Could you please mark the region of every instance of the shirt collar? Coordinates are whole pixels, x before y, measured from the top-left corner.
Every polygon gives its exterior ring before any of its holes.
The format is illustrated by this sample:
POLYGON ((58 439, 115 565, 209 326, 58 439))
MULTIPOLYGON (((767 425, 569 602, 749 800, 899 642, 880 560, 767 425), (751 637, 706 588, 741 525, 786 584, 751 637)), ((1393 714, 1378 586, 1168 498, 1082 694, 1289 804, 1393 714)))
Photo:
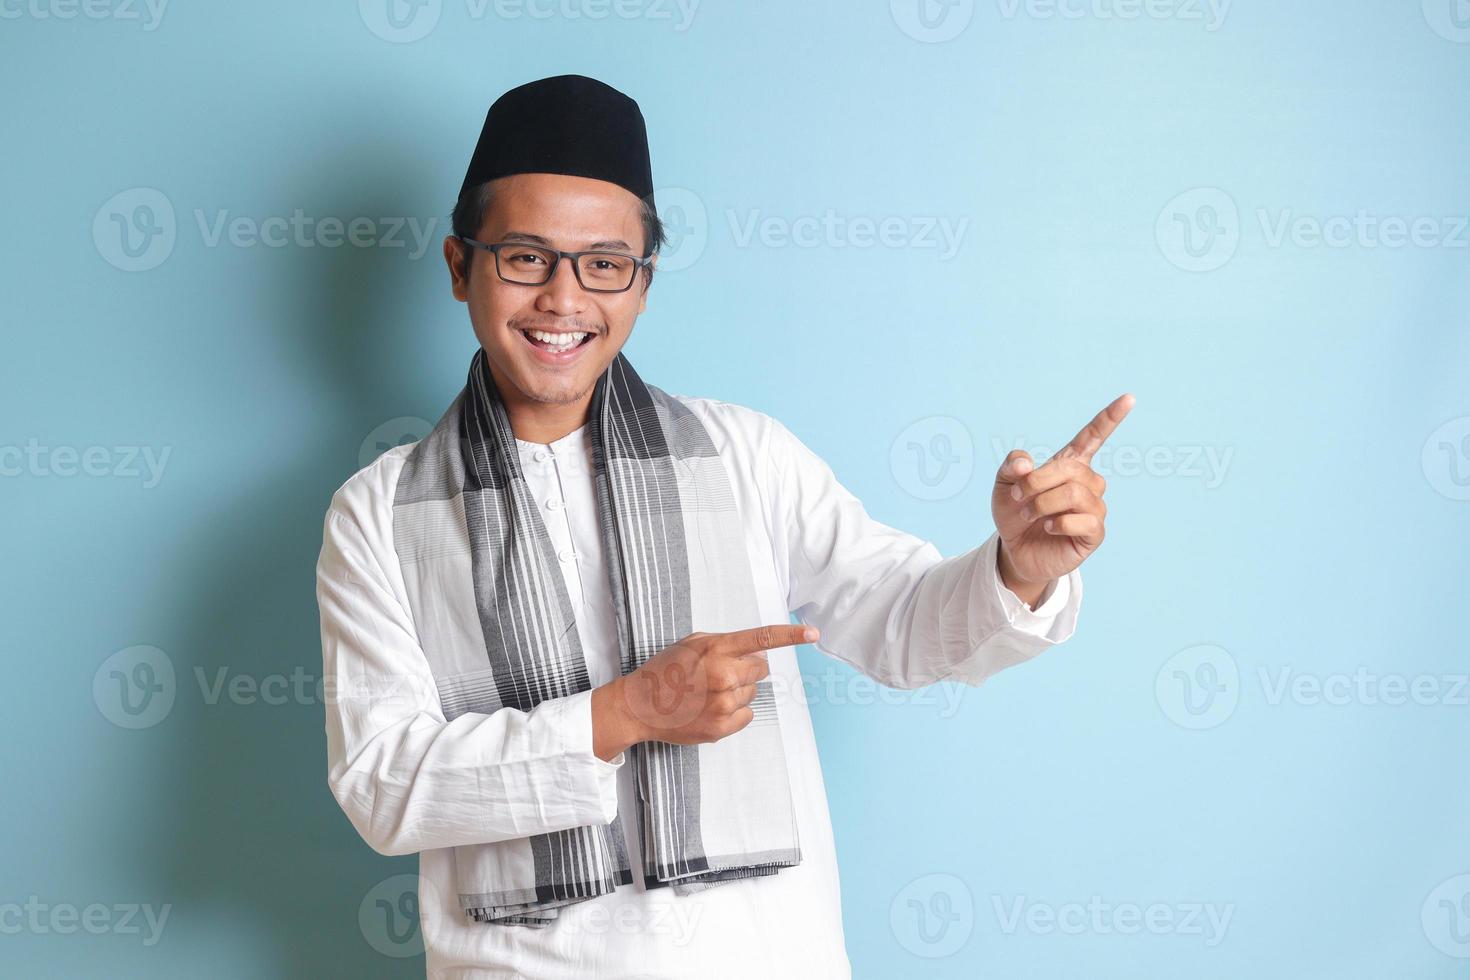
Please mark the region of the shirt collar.
POLYGON ((579 460, 587 453, 587 424, 585 423, 566 435, 550 443, 542 444, 516 438, 517 445, 522 458, 534 457, 537 452, 549 449, 558 459, 579 460))

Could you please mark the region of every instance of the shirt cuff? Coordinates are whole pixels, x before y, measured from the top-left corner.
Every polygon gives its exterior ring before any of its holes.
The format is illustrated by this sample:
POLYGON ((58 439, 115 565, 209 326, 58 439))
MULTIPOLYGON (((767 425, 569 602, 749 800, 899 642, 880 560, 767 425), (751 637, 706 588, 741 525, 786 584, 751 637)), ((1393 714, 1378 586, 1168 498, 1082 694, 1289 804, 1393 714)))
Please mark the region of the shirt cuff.
POLYGON ((1039 636, 1044 636, 1049 632, 1059 614, 1066 608, 1072 592, 1071 574, 1056 579, 1048 584, 1042 594, 1040 603, 1034 610, 1003 583, 998 566, 998 545, 992 560, 992 575, 996 596, 1006 614, 1007 620, 1012 627, 1039 636))
POLYGON ((594 752, 591 700, 591 690, 544 702, 536 707, 537 711, 552 710, 552 729, 561 733, 560 755, 564 761, 563 776, 568 797, 587 807, 587 823, 609 824, 616 816, 618 809, 617 774, 626 761, 626 752, 621 752, 610 761, 599 758, 594 752))
POLYGON ((1051 593, 1034 612, 1001 582, 998 568, 999 536, 995 534, 976 550, 970 591, 970 654, 949 672, 948 679, 978 686, 997 671, 1032 658, 1051 646, 1064 642, 1074 634, 1082 596, 1081 572, 1074 570, 1051 585, 1051 593))
POLYGON ((979 604, 992 609, 990 616, 979 616, 977 621, 998 621, 1002 629, 1020 636, 1027 642, 1039 641, 1043 647, 1066 642, 1078 628, 1078 614, 1082 604, 1082 571, 1075 569, 1050 583, 1042 594, 1042 602, 1034 610, 1002 583, 1000 565, 1001 533, 992 533, 991 538, 979 547, 985 552, 980 559, 980 567, 989 571, 978 575, 975 581, 976 594, 979 604), (989 579, 988 588, 979 584, 983 579, 989 579))

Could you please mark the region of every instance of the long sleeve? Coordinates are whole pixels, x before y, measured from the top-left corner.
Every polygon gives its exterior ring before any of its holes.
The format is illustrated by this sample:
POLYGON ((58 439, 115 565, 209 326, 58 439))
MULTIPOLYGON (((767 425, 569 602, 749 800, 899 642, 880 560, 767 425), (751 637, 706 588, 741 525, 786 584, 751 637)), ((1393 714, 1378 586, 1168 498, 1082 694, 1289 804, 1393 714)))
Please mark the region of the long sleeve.
POLYGON ((466 713, 446 721, 431 671, 403 602, 397 597, 384 565, 394 559, 387 530, 369 531, 335 500, 326 518, 317 575, 326 699, 329 786, 356 830, 373 849, 385 855, 516 838, 613 820, 617 809, 616 775, 625 756, 606 762, 592 753, 591 691, 544 702, 527 713, 507 707, 490 714, 466 713))
POLYGON ((1081 576, 1076 570, 1053 584, 1038 609, 1032 611, 1000 582, 997 564, 998 534, 964 554, 943 560, 934 544, 871 519, 860 501, 837 481, 829 466, 778 421, 772 420, 769 478, 775 503, 773 530, 788 561, 788 603, 799 619, 822 630, 817 649, 848 663, 887 686, 910 689, 947 679, 978 686, 999 670, 1028 659, 1073 635, 1082 595, 1081 576))

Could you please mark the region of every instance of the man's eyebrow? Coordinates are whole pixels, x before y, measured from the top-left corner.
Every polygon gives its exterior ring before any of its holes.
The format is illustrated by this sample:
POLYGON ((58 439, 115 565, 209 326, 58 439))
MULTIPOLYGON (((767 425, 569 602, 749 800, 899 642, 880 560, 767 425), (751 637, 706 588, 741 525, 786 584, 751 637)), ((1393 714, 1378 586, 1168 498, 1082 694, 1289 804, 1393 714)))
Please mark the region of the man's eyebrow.
MULTIPOLYGON (((550 241, 545 237, 531 233, 512 231, 508 231, 501 236, 501 241, 517 241, 540 245, 547 247, 552 247, 550 241)), ((626 241, 619 239, 595 241, 587 246, 587 250, 601 250, 606 249, 627 251, 631 252, 632 248, 626 241)))

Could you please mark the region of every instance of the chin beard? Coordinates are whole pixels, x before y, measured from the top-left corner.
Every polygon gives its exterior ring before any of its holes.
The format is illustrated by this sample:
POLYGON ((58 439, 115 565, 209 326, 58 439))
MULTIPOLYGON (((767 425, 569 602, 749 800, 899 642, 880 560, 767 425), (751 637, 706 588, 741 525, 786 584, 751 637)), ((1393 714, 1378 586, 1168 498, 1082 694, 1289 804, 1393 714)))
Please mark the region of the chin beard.
POLYGON ((557 386, 555 390, 547 391, 546 390, 529 392, 522 390, 524 396, 529 401, 541 404, 557 405, 574 403, 582 399, 592 391, 592 385, 569 393, 566 386, 557 386))

